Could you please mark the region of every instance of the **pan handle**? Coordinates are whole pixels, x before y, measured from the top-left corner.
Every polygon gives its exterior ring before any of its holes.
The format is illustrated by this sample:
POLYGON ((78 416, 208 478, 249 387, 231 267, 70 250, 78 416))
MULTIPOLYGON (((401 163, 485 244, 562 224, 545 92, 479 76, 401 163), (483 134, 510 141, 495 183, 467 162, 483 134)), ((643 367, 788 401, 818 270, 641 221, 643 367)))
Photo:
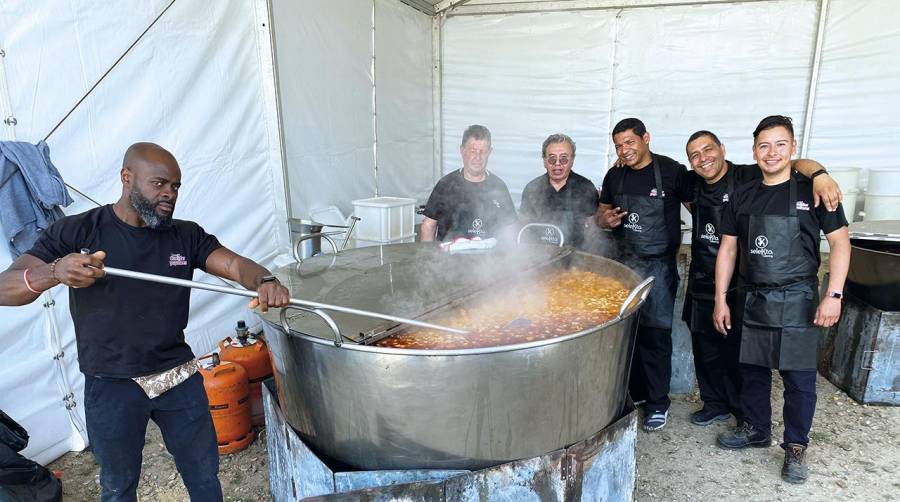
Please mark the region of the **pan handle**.
POLYGON ((286 334, 290 334, 291 330, 287 316, 288 309, 295 309, 314 314, 320 317, 331 329, 335 335, 333 344, 337 347, 341 347, 343 343, 343 338, 338 327, 333 319, 330 315, 318 308, 305 308, 291 305, 281 309, 280 316, 281 325, 286 334))
POLYGON ((300 244, 304 241, 312 238, 321 237, 325 239, 332 247, 335 255, 339 252, 338 246, 332 238, 326 234, 321 232, 303 236, 297 240, 293 248, 293 254, 295 259, 298 263, 302 263, 303 260, 300 256, 300 244))
POLYGON ((642 302, 647 298, 655 280, 655 276, 650 276, 636 286, 629 294, 623 303, 617 316, 617 318, 621 319, 630 314, 634 310, 633 306, 642 302))
POLYGON ((521 244, 521 238, 525 230, 531 227, 544 227, 554 229, 558 233, 560 237, 558 247, 563 247, 564 243, 564 235, 561 229, 557 226, 552 224, 544 223, 530 223, 523 226, 520 230, 517 236, 517 244, 521 244))

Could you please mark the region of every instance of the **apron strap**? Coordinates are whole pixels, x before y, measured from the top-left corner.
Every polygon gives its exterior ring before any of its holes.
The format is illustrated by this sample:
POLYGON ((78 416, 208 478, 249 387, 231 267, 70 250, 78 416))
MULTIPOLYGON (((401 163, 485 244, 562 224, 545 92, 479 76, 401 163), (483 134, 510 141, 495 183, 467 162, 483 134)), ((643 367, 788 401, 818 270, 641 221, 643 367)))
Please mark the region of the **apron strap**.
POLYGON ((789 216, 793 217, 797 216, 797 210, 796 206, 797 198, 797 183, 792 171, 791 173, 789 191, 789 216))
MULTIPOLYGON (((661 175, 656 157, 651 152, 652 160, 652 164, 654 175, 656 192, 658 197, 663 197, 662 185, 661 175)), ((624 181, 626 175, 631 168, 627 166, 623 166, 625 170, 619 181, 616 195, 621 195, 624 191, 624 181)))

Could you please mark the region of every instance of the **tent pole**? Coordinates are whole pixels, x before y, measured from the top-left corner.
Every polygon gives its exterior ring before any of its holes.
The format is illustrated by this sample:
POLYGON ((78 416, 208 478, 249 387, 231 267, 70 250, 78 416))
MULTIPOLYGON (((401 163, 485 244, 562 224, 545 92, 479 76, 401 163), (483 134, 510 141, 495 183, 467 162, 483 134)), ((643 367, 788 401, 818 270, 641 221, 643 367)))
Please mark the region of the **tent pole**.
POLYGON ((444 13, 439 13, 432 18, 432 93, 433 137, 433 176, 432 183, 436 183, 441 177, 443 173, 442 164, 442 143, 443 139, 442 126, 442 28, 444 17, 444 13))
POLYGON ((815 103, 817 95, 818 85, 827 19, 829 0, 818 0, 819 7, 816 40, 808 89, 802 139, 800 147, 800 158, 806 158, 809 150, 809 142, 812 130, 812 125, 815 103))

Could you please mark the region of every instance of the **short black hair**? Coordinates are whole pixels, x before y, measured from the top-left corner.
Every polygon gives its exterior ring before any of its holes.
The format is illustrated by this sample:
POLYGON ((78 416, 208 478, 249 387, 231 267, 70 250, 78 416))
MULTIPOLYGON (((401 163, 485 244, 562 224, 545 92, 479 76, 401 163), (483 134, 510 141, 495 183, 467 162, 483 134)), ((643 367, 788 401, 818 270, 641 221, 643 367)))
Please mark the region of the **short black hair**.
POLYGON ((717 146, 721 146, 722 144, 718 137, 712 132, 707 130, 700 130, 693 133, 689 138, 686 144, 687 145, 699 138, 706 136, 710 137, 714 142, 717 146))
POLYGON ((794 135, 794 131, 791 118, 786 116, 778 115, 771 115, 762 119, 756 128, 753 133, 754 143, 757 139, 759 134, 763 131, 777 127, 783 127, 787 129, 793 139, 794 135))
POLYGON ((625 131, 632 130, 636 136, 642 136, 647 133, 646 127, 640 119, 634 118, 627 118, 618 122, 614 127, 611 135, 614 136, 625 131))

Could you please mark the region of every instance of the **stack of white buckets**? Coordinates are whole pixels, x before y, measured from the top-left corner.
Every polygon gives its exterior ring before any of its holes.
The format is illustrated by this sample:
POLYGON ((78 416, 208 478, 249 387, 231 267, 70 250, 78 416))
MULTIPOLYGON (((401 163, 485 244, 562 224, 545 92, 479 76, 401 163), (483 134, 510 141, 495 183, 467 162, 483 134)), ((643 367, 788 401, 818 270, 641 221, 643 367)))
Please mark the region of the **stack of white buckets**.
POLYGON ((864 196, 864 206, 863 211, 858 211, 857 206, 860 183, 860 168, 852 167, 838 167, 829 169, 829 173, 841 188, 843 195, 843 208, 848 221, 852 222, 860 217, 866 221, 877 220, 900 220, 900 170, 872 169, 868 170, 868 181, 864 196))

